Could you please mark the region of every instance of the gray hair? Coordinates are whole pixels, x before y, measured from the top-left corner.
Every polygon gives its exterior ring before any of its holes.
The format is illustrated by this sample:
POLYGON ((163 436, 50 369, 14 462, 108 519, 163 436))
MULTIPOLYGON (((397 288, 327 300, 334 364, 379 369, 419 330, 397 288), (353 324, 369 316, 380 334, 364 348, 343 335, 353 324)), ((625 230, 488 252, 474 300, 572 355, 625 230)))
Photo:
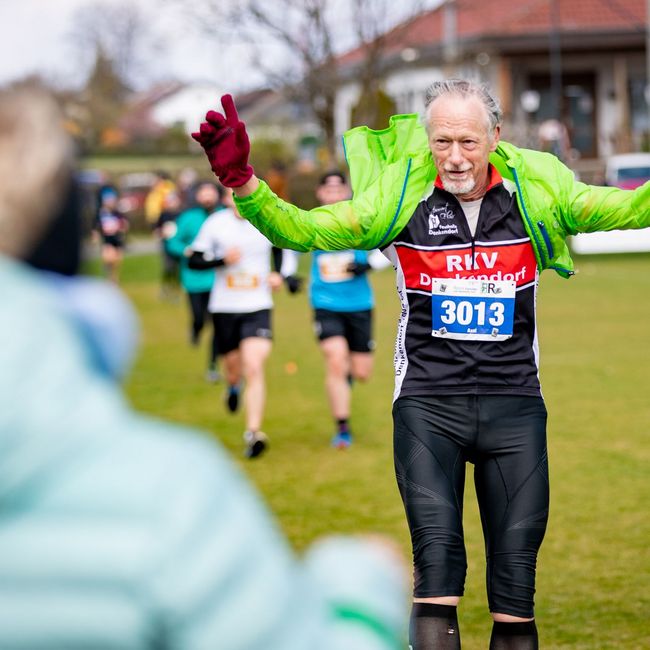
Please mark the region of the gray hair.
POLYGON ((49 222, 55 215, 71 174, 73 161, 71 140, 65 131, 61 111, 50 93, 40 88, 26 85, 0 89, 0 253, 19 258, 26 254, 43 233, 49 222))
POLYGON ((460 79, 447 79, 432 83, 426 90, 425 95, 425 121, 428 129, 430 108, 433 102, 441 96, 451 94, 456 95, 465 99, 472 96, 478 98, 484 105, 487 113, 489 130, 492 131, 502 122, 502 112, 499 103, 492 95, 487 84, 460 79))

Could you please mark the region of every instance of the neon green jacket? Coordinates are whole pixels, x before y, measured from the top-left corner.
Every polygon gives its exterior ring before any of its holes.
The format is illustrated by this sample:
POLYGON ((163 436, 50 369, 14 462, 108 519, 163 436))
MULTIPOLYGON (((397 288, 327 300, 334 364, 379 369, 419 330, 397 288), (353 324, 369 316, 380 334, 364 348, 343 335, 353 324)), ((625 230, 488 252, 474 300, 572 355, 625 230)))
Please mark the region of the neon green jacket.
MULTIPOLYGON (((352 129, 343 136, 354 196, 352 200, 315 208, 307 212, 279 199, 263 181, 253 194, 236 200, 238 211, 277 246, 304 251, 312 250, 369 249, 385 246, 395 238, 411 217, 419 201, 431 191, 437 172, 429 150, 426 131, 415 114, 393 116, 387 129, 376 131, 363 126, 352 129)), ((489 159, 507 183, 512 183, 526 229, 531 239, 540 271, 550 267, 566 278, 573 274, 573 263, 566 242, 567 236, 587 232, 650 227, 650 182, 634 190, 592 186, 575 180, 573 172, 551 154, 518 148, 503 141, 489 159)))

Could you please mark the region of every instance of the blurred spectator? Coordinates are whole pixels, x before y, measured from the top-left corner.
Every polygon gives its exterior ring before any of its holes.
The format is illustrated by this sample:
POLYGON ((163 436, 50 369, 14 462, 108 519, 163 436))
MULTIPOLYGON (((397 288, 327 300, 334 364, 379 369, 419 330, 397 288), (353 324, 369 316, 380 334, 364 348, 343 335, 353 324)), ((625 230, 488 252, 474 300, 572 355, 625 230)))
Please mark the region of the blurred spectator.
POLYGON ((283 650, 384 650, 400 648, 405 609, 404 574, 386 548, 375 542, 336 539, 321 543, 298 562, 248 484, 216 443, 183 428, 139 415, 130 408, 114 378, 125 371, 134 340, 132 311, 117 289, 106 282, 75 277, 79 245, 76 212, 71 205, 56 213, 69 186, 72 159, 56 104, 40 90, 0 90, 0 325, 4 342, 0 349, 0 388, 4 404, 0 418, 0 647, 14 650, 68 648, 283 650), (39 251, 39 271, 20 261, 39 251), (70 259, 60 259, 61 232, 71 251, 70 259), (103 294, 99 303, 83 299, 103 294))
POLYGON ((171 179, 168 173, 164 171, 156 171, 156 179, 148 193, 145 200, 144 210, 147 223, 154 227, 158 221, 163 210, 165 198, 169 193, 176 191, 176 185, 171 179))
POLYGON ((556 119, 548 119, 541 122, 538 128, 539 149, 553 154, 561 160, 566 161, 569 155, 570 149, 570 142, 568 130, 562 122, 556 119))
MULTIPOLYGON (((191 344, 195 346, 199 344, 200 335, 205 325, 210 294, 214 281, 215 272, 213 268, 199 270, 189 268, 188 259, 191 252, 191 245, 207 218, 220 207, 223 188, 212 182, 202 182, 197 185, 194 192, 193 206, 181 213, 173 227, 169 226, 163 234, 167 253, 180 262, 180 279, 183 287, 187 293, 191 317, 191 322, 189 338, 191 344)), ((216 335, 213 329, 206 379, 213 384, 220 378, 217 368, 218 349, 216 335)))
POLYGON ((266 176, 266 181, 270 188, 281 198, 288 201, 290 200, 288 178, 285 164, 281 161, 276 159, 272 161, 269 171, 266 176))
POLYGON ((118 208, 119 195, 116 187, 112 185, 105 185, 99 189, 98 198, 98 206, 93 231, 94 238, 101 241, 101 255, 106 276, 117 284, 119 280, 119 271, 122 263, 126 232, 128 231, 128 221, 123 213, 118 208))
POLYGON ((178 260, 168 252, 164 241, 176 232, 176 221, 181 211, 181 199, 177 191, 167 193, 163 200, 163 208, 161 212, 154 231, 161 243, 161 300, 177 300, 179 287, 179 267, 178 260))
POLYGON ((190 167, 185 167, 178 173, 177 182, 177 187, 180 198, 181 198, 182 210, 184 210, 192 206, 192 204, 194 197, 194 189, 198 181, 198 174, 196 170, 190 167))

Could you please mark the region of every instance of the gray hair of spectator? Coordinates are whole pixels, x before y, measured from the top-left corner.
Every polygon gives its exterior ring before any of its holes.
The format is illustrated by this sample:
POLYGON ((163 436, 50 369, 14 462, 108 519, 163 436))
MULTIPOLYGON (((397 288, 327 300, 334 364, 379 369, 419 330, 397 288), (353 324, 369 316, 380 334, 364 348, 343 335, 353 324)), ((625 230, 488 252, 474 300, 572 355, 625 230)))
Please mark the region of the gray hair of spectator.
POLYGON ((485 107, 488 118, 488 128, 491 133, 502 121, 502 112, 499 103, 492 95, 487 85, 482 83, 459 79, 447 79, 440 81, 436 81, 427 88, 425 94, 425 125, 428 130, 429 124, 429 120, 430 108, 435 100, 444 95, 456 95, 465 99, 471 97, 475 97, 481 101, 485 107))
POLYGON ((57 103, 47 91, 34 86, 24 85, 0 89, 0 254, 19 258, 28 254, 44 232, 50 220, 54 218, 67 190, 73 167, 73 152, 71 139, 64 129, 62 114, 57 103))

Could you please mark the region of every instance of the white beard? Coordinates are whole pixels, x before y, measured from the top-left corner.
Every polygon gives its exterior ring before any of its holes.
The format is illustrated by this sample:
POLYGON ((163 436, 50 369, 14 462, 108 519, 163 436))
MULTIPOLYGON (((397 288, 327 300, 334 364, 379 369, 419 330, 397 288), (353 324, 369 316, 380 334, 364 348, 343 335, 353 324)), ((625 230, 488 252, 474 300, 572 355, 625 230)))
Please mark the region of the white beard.
POLYGON ((462 181, 454 181, 444 177, 441 178, 444 189, 448 192, 455 195, 460 195, 460 196, 468 194, 473 191, 476 185, 476 181, 473 177, 462 181))

